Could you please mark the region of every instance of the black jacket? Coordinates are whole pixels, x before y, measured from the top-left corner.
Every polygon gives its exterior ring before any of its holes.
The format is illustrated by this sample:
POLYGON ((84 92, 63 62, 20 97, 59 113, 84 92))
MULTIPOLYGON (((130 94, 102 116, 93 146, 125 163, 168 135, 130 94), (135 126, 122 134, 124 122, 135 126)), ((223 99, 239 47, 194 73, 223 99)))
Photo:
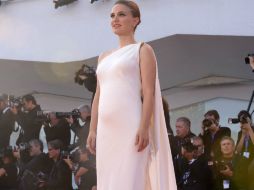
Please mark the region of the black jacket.
POLYGON ((216 159, 220 157, 221 155, 220 147, 220 143, 221 139, 225 136, 231 136, 231 130, 227 127, 220 127, 218 131, 216 133, 213 138, 209 130, 205 132, 206 133, 202 136, 201 134, 200 136, 203 140, 205 148, 204 147, 204 152, 207 158, 212 159, 211 154, 212 151, 214 154, 214 158, 216 159))
POLYGON ((182 172, 180 180, 178 183, 178 189, 181 190, 212 190, 213 188, 213 184, 212 171, 207 164, 203 159, 197 159, 192 162, 193 163, 188 164, 186 160, 184 159, 182 163, 182 172))
POLYGON ((87 117, 85 124, 82 126, 81 127, 78 121, 75 122, 70 126, 73 131, 78 138, 78 143, 77 141, 78 146, 83 147, 85 147, 88 135, 89 134, 90 124, 91 117, 87 117))
POLYGON ((27 112, 22 112, 18 114, 17 118, 18 122, 22 128, 24 132, 25 133, 21 136, 20 136, 17 142, 18 145, 21 142, 28 142, 33 139, 39 139, 39 135, 43 120, 42 122, 42 120, 38 118, 37 113, 39 111, 41 111, 41 109, 39 105, 35 105, 37 106, 32 110, 27 112))
POLYGON ((0 111, 0 151, 3 148, 7 147, 9 144, 10 136, 14 127, 15 122, 15 118, 13 114, 10 109, 7 108, 5 112, 2 112, 5 110, 0 111))
POLYGON ((67 121, 63 118, 61 119, 60 119, 57 125, 50 127, 48 123, 46 125, 45 123, 44 131, 46 135, 46 138, 47 142, 57 139, 61 140, 63 144, 63 149, 67 149, 67 148, 70 144, 71 134, 69 125, 67 121))
POLYGON ((47 185, 47 189, 50 190, 72 190, 72 172, 69 168, 67 164, 62 160, 58 160, 58 161, 54 163, 53 167, 50 173, 49 179, 47 185))

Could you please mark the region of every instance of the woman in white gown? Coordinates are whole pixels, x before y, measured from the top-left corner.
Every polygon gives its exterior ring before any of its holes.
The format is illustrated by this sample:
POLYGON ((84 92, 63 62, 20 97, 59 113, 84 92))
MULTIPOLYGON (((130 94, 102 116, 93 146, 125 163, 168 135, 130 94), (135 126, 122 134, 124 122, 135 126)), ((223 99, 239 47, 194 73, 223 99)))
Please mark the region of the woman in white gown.
POLYGON ((99 58, 97 72, 97 87, 92 106, 92 114, 90 130, 87 142, 87 147, 92 153, 96 153, 97 175, 97 190, 177 190, 176 185, 171 155, 162 106, 161 96, 157 73, 156 59, 152 48, 147 44, 137 43, 134 38, 135 29, 140 22, 140 12, 137 4, 132 1, 117 1, 112 9, 111 16, 111 26, 113 31, 119 38, 119 49, 104 53, 99 58))

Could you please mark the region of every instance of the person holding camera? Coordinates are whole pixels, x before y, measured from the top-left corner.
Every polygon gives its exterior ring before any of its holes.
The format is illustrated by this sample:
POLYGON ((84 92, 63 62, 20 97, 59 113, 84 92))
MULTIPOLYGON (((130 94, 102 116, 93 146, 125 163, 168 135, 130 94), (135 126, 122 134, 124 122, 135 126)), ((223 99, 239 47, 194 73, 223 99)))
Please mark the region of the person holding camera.
POLYGON ((80 118, 74 119, 73 117, 67 118, 66 119, 68 122, 72 131, 75 133, 75 137, 78 137, 77 144, 80 147, 85 147, 86 145, 87 138, 89 133, 91 116, 91 110, 90 106, 86 105, 81 105, 78 109, 80 113, 80 118))
POLYGON ((252 120, 251 116, 248 111, 243 110, 241 111, 240 111, 238 115, 238 119, 240 123, 240 127, 241 129, 238 134, 236 149, 237 153, 238 153, 247 159, 248 160, 249 184, 249 190, 254 189, 254 183, 252 179, 252 178, 254 175, 254 128, 252 124, 252 120))
POLYGON ((76 170, 73 161, 72 161, 69 156, 66 160, 65 158, 64 160, 73 171, 74 169, 75 177, 75 182, 78 186, 78 189, 81 190, 92 190, 93 187, 95 187, 97 182, 96 177, 96 173, 95 162, 89 159, 89 151, 84 147, 80 149, 79 150, 79 160, 77 169, 76 170))
POLYGON ((0 150, 6 148, 8 145, 9 147, 10 136, 14 128, 15 123, 15 119, 14 115, 11 110, 7 103, 7 95, 4 95, 0 96, 0 150))
POLYGON ((220 118, 219 113, 218 114, 217 110, 208 110, 210 111, 206 112, 204 116, 205 118, 202 123, 202 130, 199 136, 203 139, 204 145, 205 147, 204 152, 206 156, 209 160, 212 160, 219 157, 221 153, 220 148, 220 140, 225 136, 231 136, 231 131, 228 127, 224 127, 220 126, 219 122, 220 118))
POLYGON ((53 140, 58 139, 63 143, 63 149, 66 150, 67 150, 69 145, 70 145, 71 134, 70 129, 68 123, 65 119, 66 118, 57 117, 57 115, 56 114, 52 112, 53 113, 49 113, 49 122, 46 122, 44 125, 44 131, 46 135, 46 141, 49 142, 53 140))
POLYGON ((249 160, 253 160, 254 152, 254 129, 252 125, 251 115, 247 112, 247 111, 243 110, 239 112, 238 117, 240 123, 240 127, 241 129, 238 134, 237 144, 236 149, 238 153, 245 157, 249 160))
POLYGON ((173 144, 172 149, 173 147, 172 152, 173 158, 178 157, 176 156, 181 156, 181 148, 183 143, 190 140, 192 137, 196 136, 195 134, 191 132, 190 127, 191 129, 191 122, 189 118, 185 117, 178 117, 176 121, 176 136, 174 136, 174 138, 172 142, 173 144))
POLYGON ((247 168, 247 159, 235 153, 235 145, 234 140, 230 137, 225 136, 221 139, 220 144, 221 152, 222 154, 220 158, 214 161, 214 169, 216 180, 215 178, 216 184, 216 190, 221 190, 225 189, 232 190, 246 190, 248 189, 248 185, 247 176, 248 175, 247 168))
POLYGON ((182 145, 187 142, 191 140, 191 138, 195 136, 196 135, 192 133, 190 129, 191 125, 191 121, 186 117, 178 117, 176 121, 176 136, 174 136, 171 147, 172 147, 172 152, 173 162, 175 173, 176 181, 178 184, 182 174, 182 164, 183 160, 182 149, 182 145))
POLYGON ((178 182, 178 190, 212 190, 213 188, 213 183, 212 172, 210 168, 208 167, 207 163, 203 161, 203 160, 196 157, 196 152, 198 149, 198 147, 194 145, 191 141, 186 141, 186 142, 182 144, 182 154, 183 158, 181 162, 180 168, 181 172, 180 180, 178 182))
POLYGON ((48 143, 48 152, 49 158, 51 158, 54 162, 52 169, 50 173, 48 181, 47 181, 43 184, 47 189, 48 190, 73 190, 72 187, 72 172, 69 167, 63 159, 62 157, 61 159, 62 142, 60 140, 56 139, 49 142, 48 143))
MULTIPOLYGON (((30 161, 24 164, 18 169, 20 170, 19 174, 20 178, 19 179, 20 183, 19 186, 19 190, 34 189, 44 189, 40 187, 41 180, 46 181, 50 173, 53 163, 48 157, 47 154, 43 153, 43 143, 38 139, 33 139, 29 141, 27 148, 29 152, 30 157, 31 157, 30 161)), ((22 155, 18 156, 22 159, 22 155)))
POLYGON ((18 173, 16 165, 16 159, 13 154, 12 151, 12 149, 8 147, 9 148, 5 148, 3 151, 2 159, 3 165, 0 166, 0 189, 3 190, 16 190, 17 188, 17 173, 18 173))
POLYGON ((39 134, 41 129, 42 123, 43 122, 39 119, 38 118, 38 112, 41 111, 40 105, 38 105, 35 99, 32 95, 29 94, 22 97, 22 103, 24 110, 24 111, 16 109, 18 108, 13 108, 13 113, 17 114, 16 115, 16 118, 18 122, 22 129, 20 134, 17 140, 16 144, 18 145, 19 143, 26 142, 28 143, 30 140, 35 139, 39 139, 39 134))

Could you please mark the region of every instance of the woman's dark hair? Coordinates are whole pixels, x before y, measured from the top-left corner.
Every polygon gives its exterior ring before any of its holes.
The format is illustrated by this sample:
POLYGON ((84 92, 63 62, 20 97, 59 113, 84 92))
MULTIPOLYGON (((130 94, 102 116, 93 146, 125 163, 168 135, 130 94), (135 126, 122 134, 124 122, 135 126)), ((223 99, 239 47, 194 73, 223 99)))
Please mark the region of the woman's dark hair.
POLYGON ((135 31, 137 27, 141 22, 141 16, 140 11, 138 6, 135 2, 127 0, 120 0, 116 1, 114 5, 120 4, 123 5, 128 6, 126 7, 130 8, 132 15, 134 18, 138 17, 139 19, 139 21, 137 25, 135 26, 134 31, 135 31))

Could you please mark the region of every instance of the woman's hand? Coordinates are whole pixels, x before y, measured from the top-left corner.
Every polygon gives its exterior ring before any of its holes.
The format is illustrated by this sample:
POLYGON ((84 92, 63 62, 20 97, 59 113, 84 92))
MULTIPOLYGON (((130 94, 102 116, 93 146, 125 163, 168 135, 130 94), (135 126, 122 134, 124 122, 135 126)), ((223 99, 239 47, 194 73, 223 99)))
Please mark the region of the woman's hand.
POLYGON ((96 153, 96 132, 91 130, 90 129, 89 134, 87 140, 86 148, 93 154, 95 155, 96 153))
POLYGON ((136 138, 135 145, 137 146, 138 150, 138 152, 140 152, 146 148, 149 143, 149 130, 148 128, 140 127, 137 133, 136 138))

